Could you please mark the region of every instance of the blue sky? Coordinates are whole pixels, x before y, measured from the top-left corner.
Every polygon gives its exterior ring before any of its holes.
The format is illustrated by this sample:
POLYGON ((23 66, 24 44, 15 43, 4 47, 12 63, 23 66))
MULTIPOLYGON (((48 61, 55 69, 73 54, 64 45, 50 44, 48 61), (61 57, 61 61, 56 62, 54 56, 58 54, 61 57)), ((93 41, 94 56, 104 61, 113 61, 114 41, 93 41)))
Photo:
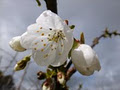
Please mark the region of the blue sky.
MULTIPOLYGON (((100 35, 105 28, 107 27, 111 30, 110 31, 114 30, 118 30, 120 33, 120 0, 70 0, 58 0, 58 14, 64 19, 68 19, 70 23, 70 24, 74 24, 76 26, 75 28, 74 35, 78 40, 79 38, 80 32, 84 32, 86 41, 87 44, 91 45, 93 38, 100 35)), ((77 89, 77 86, 82 83, 83 83, 83 90, 119 90, 120 88, 119 84, 120 78, 119 79, 120 73, 120 65, 119 67, 120 59, 120 37, 114 37, 111 39, 103 39, 101 40, 99 45, 98 45, 93 49, 97 52, 102 68, 100 72, 95 72, 95 74, 91 76, 87 77, 80 75, 78 72, 73 76, 68 84, 72 84, 71 89, 72 90, 75 88, 77 89)), ((35 23, 36 18, 45 10, 46 10, 45 4, 43 0, 41 0, 43 6, 39 7, 38 7, 36 2, 34 1, 36 0, 0 0, 0 47, 4 49, 14 55, 16 53, 9 47, 8 43, 11 38, 15 36, 21 35, 26 30, 27 26, 33 23, 35 23)), ((36 72, 40 69, 42 67, 38 67, 34 62, 29 68, 36 72)), ((19 59, 25 54, 23 53, 19 53, 18 57, 15 59, 19 59)), ((30 77, 35 75, 35 73, 30 74, 32 73, 29 69, 28 76, 30 77)), ((17 78, 17 75, 21 75, 22 71, 15 75, 15 78, 17 78)), ((1 55, 5 55, 2 52, 1 55)), ((5 60, 8 57, 4 57, 5 60)))

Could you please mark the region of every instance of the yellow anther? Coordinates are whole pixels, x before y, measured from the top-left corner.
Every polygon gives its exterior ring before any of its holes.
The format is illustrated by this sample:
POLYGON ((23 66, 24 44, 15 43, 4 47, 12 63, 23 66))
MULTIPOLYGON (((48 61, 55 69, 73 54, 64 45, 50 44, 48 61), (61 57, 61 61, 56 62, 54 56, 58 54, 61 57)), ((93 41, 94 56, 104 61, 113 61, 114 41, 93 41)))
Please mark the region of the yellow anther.
POLYGON ((37 45, 37 43, 34 44, 37 45))
POLYGON ((37 31, 37 33, 41 31, 37 30, 36 33, 37 31))
POLYGON ((42 27, 39 28, 42 29, 42 27))
POLYGON ((43 36, 44 36, 44 33, 40 34, 43 36))
POLYGON ((44 58, 48 57, 48 55, 47 53, 44 57, 44 58))
POLYGON ((45 46, 46 46, 46 44, 42 44, 45 46))
POLYGON ((63 45, 60 46, 63 47, 63 45))
POLYGON ((37 50, 37 48, 34 48, 34 50, 37 50))
POLYGON ((61 53, 58 54, 61 55, 61 53))
POLYGON ((45 49, 41 49, 42 53, 44 50, 45 49))

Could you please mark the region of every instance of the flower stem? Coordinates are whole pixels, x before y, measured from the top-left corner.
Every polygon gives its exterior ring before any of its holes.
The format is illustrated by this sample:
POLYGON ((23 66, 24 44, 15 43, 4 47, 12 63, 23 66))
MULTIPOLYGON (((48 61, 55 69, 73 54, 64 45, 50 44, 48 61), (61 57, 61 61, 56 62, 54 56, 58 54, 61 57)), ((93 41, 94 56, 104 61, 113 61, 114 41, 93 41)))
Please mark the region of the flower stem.
POLYGON ((51 10, 53 12, 57 14, 57 0, 44 0, 46 4, 47 10, 51 10))

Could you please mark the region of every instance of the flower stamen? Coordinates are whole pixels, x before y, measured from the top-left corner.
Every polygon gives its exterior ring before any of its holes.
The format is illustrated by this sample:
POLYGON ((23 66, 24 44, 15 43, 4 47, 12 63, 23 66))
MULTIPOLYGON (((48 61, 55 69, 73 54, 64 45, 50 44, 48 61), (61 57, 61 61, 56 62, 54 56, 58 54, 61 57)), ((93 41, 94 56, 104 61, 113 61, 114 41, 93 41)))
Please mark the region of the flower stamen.
POLYGON ((57 43, 62 39, 64 40, 65 38, 65 36, 63 32, 61 31, 63 30, 53 30, 53 34, 48 34, 48 39, 49 41, 53 41, 57 43))
POLYGON ((42 29, 42 27, 39 28, 42 29))
POLYGON ((44 58, 48 57, 48 55, 47 53, 44 57, 44 58))

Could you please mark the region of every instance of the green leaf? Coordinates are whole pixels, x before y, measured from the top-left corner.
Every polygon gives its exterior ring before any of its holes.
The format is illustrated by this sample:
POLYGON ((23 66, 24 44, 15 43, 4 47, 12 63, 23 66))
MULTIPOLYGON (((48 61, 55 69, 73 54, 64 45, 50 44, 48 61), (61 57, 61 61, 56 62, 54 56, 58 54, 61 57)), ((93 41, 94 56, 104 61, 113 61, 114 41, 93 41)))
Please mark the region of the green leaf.
POLYGON ((47 73, 46 74, 47 78, 50 78, 56 75, 56 74, 55 70, 53 70, 47 69, 47 73))
POLYGON ((38 0, 36 0, 36 1, 39 7, 40 5, 41 7, 41 2, 38 0))
POLYGON ((85 42, 84 33, 82 32, 80 36, 80 44, 85 44, 85 42))
POLYGON ((79 41, 75 39, 74 38, 74 42, 72 48, 73 49, 75 49, 79 47, 80 43, 80 41, 79 41))
POLYGON ((74 29, 75 27, 75 25, 71 25, 70 27, 69 25, 70 29, 74 29))

